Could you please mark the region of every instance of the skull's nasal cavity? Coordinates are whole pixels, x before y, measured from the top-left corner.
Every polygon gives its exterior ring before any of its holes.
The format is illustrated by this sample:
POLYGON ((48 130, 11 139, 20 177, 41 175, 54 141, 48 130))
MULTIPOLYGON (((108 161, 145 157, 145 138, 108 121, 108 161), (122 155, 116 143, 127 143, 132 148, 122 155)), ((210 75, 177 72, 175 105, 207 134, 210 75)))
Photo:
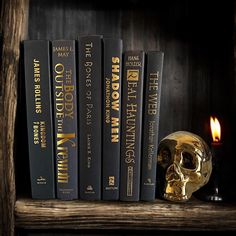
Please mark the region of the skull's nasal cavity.
POLYGON ((178 166, 174 163, 172 164, 171 164, 167 170, 166 174, 166 178, 168 181, 175 180, 181 180, 180 173, 178 166))

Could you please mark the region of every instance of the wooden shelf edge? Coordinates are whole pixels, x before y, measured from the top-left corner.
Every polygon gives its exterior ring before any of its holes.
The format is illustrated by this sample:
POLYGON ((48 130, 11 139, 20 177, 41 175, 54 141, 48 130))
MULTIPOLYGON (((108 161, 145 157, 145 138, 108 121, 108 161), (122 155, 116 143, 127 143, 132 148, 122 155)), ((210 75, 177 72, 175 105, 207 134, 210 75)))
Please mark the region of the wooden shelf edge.
POLYGON ((137 203, 94 201, 89 202, 85 201, 36 200, 23 198, 16 201, 15 208, 16 227, 28 229, 98 229, 145 230, 197 230, 236 230, 236 205, 208 203, 199 201, 194 199, 185 203, 174 203, 160 200, 150 203, 139 202, 137 203))

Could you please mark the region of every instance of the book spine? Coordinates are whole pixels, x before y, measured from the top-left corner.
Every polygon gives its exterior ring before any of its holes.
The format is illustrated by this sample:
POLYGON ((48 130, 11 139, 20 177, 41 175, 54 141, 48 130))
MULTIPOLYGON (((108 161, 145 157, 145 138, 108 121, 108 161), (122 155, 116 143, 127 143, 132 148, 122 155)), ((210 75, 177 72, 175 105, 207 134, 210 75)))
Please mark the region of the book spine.
POLYGON ((25 81, 26 103, 27 122, 28 138, 29 160, 30 167, 31 189, 32 198, 41 199, 48 199, 55 198, 54 162, 53 157, 54 157, 53 136, 52 110, 51 103, 51 91, 50 60, 50 46, 49 41, 43 40, 27 40, 23 42, 24 50, 24 65, 25 81))
POLYGON ((153 51, 147 53, 146 65, 147 67, 145 78, 145 88, 144 105, 143 130, 142 153, 142 158, 141 189, 141 200, 148 201, 152 201, 155 199, 156 177, 157 154, 158 142, 159 127, 160 107, 161 90, 162 78, 163 62, 164 56, 163 52, 157 52, 153 51))
POLYGON ((103 65, 104 66, 103 87, 104 94, 103 95, 103 150, 102 154, 103 158, 103 185, 102 200, 119 200, 119 183, 120 161, 120 149, 121 109, 121 83, 122 61, 122 51, 123 47, 122 40, 118 39, 103 39, 104 56, 103 65))
POLYGON ((93 36, 87 36, 79 37, 78 61, 79 65, 79 89, 80 111, 79 115, 80 125, 80 198, 86 200, 101 200, 101 161, 102 133, 101 125, 102 127, 102 37, 98 35, 93 36))
POLYGON ((125 201, 138 201, 140 193, 140 174, 141 152, 141 142, 142 120, 143 86, 144 68, 144 52, 140 51, 131 51, 125 53, 124 58, 124 74, 122 82, 123 83, 122 90, 122 129, 121 152, 121 173, 120 196, 120 200, 125 201))
POLYGON ((78 198, 78 129, 77 121, 78 123, 77 115, 76 70, 76 56, 75 40, 56 40, 52 42, 52 55, 53 77, 53 86, 54 108, 55 149, 57 193, 57 198, 65 200, 70 200, 78 198))

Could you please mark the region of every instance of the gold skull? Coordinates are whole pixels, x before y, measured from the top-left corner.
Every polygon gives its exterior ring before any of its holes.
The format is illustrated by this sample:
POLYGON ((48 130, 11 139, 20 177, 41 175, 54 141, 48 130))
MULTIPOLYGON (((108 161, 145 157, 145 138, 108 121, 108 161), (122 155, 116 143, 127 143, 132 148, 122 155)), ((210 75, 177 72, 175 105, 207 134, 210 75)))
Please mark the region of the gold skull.
POLYGON ((191 198, 192 193, 196 191, 207 183, 210 177, 212 169, 212 158, 210 150, 208 146, 204 140, 200 137, 192 133, 184 131, 179 131, 171 134, 162 139, 158 147, 157 166, 157 187, 159 195, 165 199, 173 201, 186 201, 191 198))

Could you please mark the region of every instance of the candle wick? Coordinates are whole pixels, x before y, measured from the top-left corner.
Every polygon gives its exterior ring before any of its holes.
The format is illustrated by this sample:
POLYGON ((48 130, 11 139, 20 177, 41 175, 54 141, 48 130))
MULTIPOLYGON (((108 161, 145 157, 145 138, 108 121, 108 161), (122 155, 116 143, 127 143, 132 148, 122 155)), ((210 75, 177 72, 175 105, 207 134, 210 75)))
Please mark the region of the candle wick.
POLYGON ((220 143, 220 138, 218 137, 214 137, 213 140, 214 143, 220 143))

